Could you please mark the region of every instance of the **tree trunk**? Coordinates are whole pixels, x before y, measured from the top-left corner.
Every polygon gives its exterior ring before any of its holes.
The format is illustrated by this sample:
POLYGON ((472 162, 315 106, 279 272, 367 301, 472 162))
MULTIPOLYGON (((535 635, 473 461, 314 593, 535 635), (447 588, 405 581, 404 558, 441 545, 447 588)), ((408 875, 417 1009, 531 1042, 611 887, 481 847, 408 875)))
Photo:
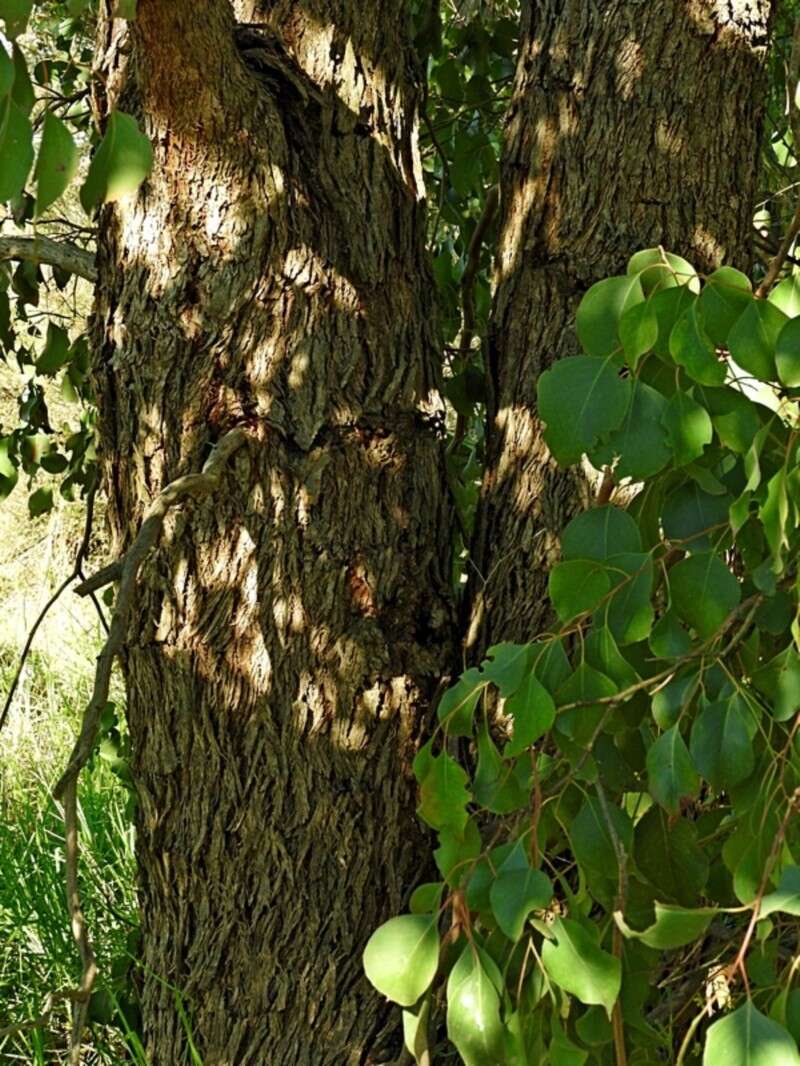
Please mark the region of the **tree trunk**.
POLYGON ((432 282, 425 257, 423 188, 417 150, 417 103, 403 2, 343 0, 207 0, 200 14, 191 0, 139 0, 136 23, 105 20, 99 54, 103 101, 139 115, 156 151, 153 174, 137 197, 103 210, 95 332, 102 447, 117 552, 130 543, 150 498, 177 475, 199 469, 211 443, 236 424, 251 432, 216 497, 169 516, 161 548, 145 564, 124 663, 138 808, 137 842, 143 931, 145 1044, 153 1066, 189 1062, 189 1032, 205 1066, 376 1063, 397 1055, 396 1017, 362 976, 361 949, 375 927, 403 906, 430 848, 417 822, 410 764, 424 730, 427 701, 453 655, 449 559, 450 506, 445 484, 432 282))
POLYGON ((771 0, 668 0, 657 4, 619 0, 592 4, 582 0, 525 0, 513 103, 508 118, 502 169, 502 212, 495 295, 489 343, 491 387, 488 460, 479 513, 474 553, 481 580, 475 583, 469 643, 478 651, 495 640, 529 641, 548 622, 547 573, 558 552, 558 534, 572 514, 586 502, 587 486, 580 470, 558 471, 541 438, 535 408, 536 380, 557 359, 579 351, 574 331, 575 311, 582 295, 595 281, 624 271, 628 257, 638 249, 660 245, 687 258, 701 271, 726 262, 748 270, 760 140, 762 88, 771 0))

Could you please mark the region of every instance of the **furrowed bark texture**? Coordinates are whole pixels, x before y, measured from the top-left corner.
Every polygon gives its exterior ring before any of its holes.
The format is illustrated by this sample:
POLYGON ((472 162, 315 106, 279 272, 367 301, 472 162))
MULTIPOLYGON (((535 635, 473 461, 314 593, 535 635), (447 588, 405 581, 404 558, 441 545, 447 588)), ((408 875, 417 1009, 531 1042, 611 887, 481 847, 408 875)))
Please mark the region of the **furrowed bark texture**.
POLYGON ((416 145, 416 98, 406 37, 407 11, 394 0, 285 0, 193 3, 188 0, 140 0, 135 24, 105 21, 99 63, 110 104, 138 114, 155 148, 154 172, 136 199, 104 210, 95 326, 104 460, 117 551, 131 543, 147 502, 173 477, 200 468, 209 444, 234 425, 249 426, 250 436, 215 496, 169 515, 162 544, 145 565, 124 664, 138 806, 138 846, 145 968, 143 1009, 146 1047, 153 1066, 188 1062, 187 1024, 205 1066, 368 1063, 396 1057, 396 1017, 362 976, 361 950, 374 928, 403 905, 429 849, 417 824, 410 764, 424 729, 425 707, 452 654, 448 535, 451 519, 443 471, 433 288, 425 258, 423 192, 416 145), (178 1015, 175 988, 185 1007, 187 1026, 178 1015))
POLYGON ((494 306, 489 345, 493 397, 489 409, 489 458, 477 525, 475 557, 481 578, 475 582, 469 643, 477 652, 495 640, 529 641, 548 622, 547 573, 558 552, 558 534, 571 516, 587 502, 587 484, 579 469, 558 471, 541 438, 535 407, 537 377, 558 358, 579 352, 573 321, 580 298, 595 281, 623 271, 632 252, 660 244, 706 271, 724 262, 748 269, 752 211, 756 193, 762 81, 771 5, 769 0, 668 0, 657 4, 615 0, 597 4, 580 0, 526 0, 517 69, 502 165, 502 211, 494 306))

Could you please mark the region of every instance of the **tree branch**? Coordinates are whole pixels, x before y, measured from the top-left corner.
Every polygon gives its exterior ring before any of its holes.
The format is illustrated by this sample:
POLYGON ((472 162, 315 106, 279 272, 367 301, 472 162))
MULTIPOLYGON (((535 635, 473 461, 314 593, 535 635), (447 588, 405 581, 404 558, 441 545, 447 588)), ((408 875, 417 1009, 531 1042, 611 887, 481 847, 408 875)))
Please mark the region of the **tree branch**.
POLYGON ((57 241, 44 237, 0 237, 0 261, 15 260, 41 263, 65 270, 95 284, 97 277, 94 254, 70 243, 57 241))

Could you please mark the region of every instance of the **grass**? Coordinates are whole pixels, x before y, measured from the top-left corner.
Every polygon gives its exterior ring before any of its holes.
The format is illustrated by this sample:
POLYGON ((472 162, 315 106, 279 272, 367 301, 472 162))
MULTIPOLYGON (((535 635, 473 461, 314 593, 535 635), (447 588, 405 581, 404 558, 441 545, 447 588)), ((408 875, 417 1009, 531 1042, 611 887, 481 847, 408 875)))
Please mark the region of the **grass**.
MULTIPOLYGON (((89 688, 88 669, 81 677, 57 668, 41 653, 30 658, 7 728, 0 740, 0 1029, 40 1016, 49 993, 75 984, 81 972, 67 917, 63 865, 64 837, 60 813, 49 793, 69 753, 89 688)), ((134 884, 133 834, 129 792, 105 760, 97 757, 81 778, 80 803, 82 862, 82 900, 101 971, 92 1008, 93 1019, 84 1060, 87 1066, 112 1066, 130 1062, 143 1066, 146 1061, 136 1035, 134 963, 138 923, 134 884)), ((52 1066, 65 1062, 70 1006, 63 1000, 57 1004, 46 1027, 0 1040, 0 1065, 52 1066)), ((0 693, 5 692, 16 664, 16 650, 0 649, 0 693)))

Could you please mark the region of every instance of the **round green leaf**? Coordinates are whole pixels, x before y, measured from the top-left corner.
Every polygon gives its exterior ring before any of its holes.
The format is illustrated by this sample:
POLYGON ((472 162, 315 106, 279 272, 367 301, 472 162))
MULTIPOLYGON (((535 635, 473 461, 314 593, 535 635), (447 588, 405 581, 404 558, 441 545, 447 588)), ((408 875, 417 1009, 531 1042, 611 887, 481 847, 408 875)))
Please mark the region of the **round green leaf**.
POLYGON ((760 1012, 748 999, 741 1007, 712 1024, 707 1031, 703 1057, 703 1066, 800 1066, 800 1056, 795 1042, 787 1030, 760 1012))
POLYGON ((439 935, 436 920, 430 916, 416 915, 403 915, 394 918, 378 928, 369 939, 363 954, 363 964, 367 978, 380 993, 401 1006, 412 1006, 430 985, 437 971, 439 955, 439 935))
POLYGON ((667 406, 664 397, 657 391, 636 378, 633 384, 631 400, 622 424, 591 451, 591 459, 595 466, 612 465, 616 459, 615 474, 617 478, 629 477, 635 480, 642 480, 654 475, 666 466, 671 456, 662 420, 667 406))
POLYGON ((753 300, 747 306, 729 333, 728 346, 731 356, 738 366, 762 381, 771 382, 776 379, 775 351, 778 338, 787 321, 787 316, 774 305, 765 300, 753 300))
POLYGON ((793 274, 779 283, 769 294, 768 300, 791 318, 797 317, 800 313, 800 276, 793 274))
POLYGON ((551 571, 549 577, 549 595, 558 616, 565 623, 577 616, 595 609, 611 589, 611 583, 608 573, 601 564, 590 560, 576 559, 557 564, 551 571))
POLYGON ((618 327, 623 314, 632 307, 645 301, 640 279, 635 274, 604 279, 591 286, 581 301, 576 314, 576 327, 579 339, 585 352, 592 356, 606 357, 620 348, 618 327))
POLYGON ((668 288, 686 285, 692 292, 700 292, 700 284, 695 268, 685 259, 673 253, 666 252, 660 248, 640 250, 630 258, 626 269, 628 274, 638 274, 646 294, 668 288))
POLYGON ((640 534, 635 521, 626 511, 612 505, 589 509, 579 514, 566 526, 561 536, 561 551, 564 560, 583 559, 606 561, 610 556, 625 552, 640 552, 642 547, 640 534))
POLYGON ((557 919, 553 926, 554 940, 544 940, 542 951, 542 961, 550 979, 570 994, 575 995, 583 1004, 603 1006, 610 1015, 621 989, 621 965, 618 959, 602 950, 593 938, 582 926, 572 919, 557 919))
POLYGON ((701 456, 706 446, 712 441, 713 433, 711 418, 706 410, 684 391, 679 389, 670 399, 662 416, 662 422, 667 432, 668 441, 672 451, 675 464, 679 466, 688 464, 701 456))
POLYGON ((553 886, 548 877, 542 872, 529 867, 525 869, 512 870, 500 873, 493 883, 490 890, 490 900, 493 913, 501 930, 515 944, 522 936, 526 919, 532 911, 547 909, 553 897, 553 886))
POLYGON ((544 437, 554 457, 563 465, 575 463, 592 447, 601 435, 611 432, 620 425, 627 411, 631 390, 630 381, 619 377, 610 360, 589 356, 576 356, 560 360, 540 377, 538 385, 539 414, 546 425, 544 437))
POLYGON ((740 601, 741 589, 736 578, 715 553, 699 553, 683 560, 674 566, 669 573, 670 594, 673 606, 680 618, 694 628, 705 639, 714 635, 740 601))
POLYGON ((705 327, 710 338, 716 346, 722 348, 727 347, 727 340, 729 332, 745 308, 753 298, 752 285, 746 275, 732 267, 724 266, 714 271, 707 279, 699 299, 699 305, 705 327))
POLYGON ((676 363, 684 368, 690 377, 701 384, 712 386, 722 386, 726 377, 726 367, 716 356, 715 346, 705 329, 699 308, 699 302, 695 301, 676 321, 669 338, 669 352, 676 363))

